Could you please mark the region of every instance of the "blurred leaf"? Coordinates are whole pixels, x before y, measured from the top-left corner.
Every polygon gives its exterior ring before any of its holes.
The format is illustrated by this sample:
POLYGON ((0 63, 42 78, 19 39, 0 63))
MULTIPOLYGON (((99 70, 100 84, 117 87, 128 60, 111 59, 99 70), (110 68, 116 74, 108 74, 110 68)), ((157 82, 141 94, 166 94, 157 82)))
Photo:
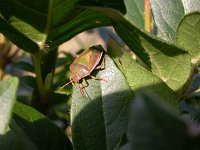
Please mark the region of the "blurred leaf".
POLYGON ((117 149, 121 149, 119 148, 124 149, 128 149, 125 147, 129 147, 128 146, 127 144, 128 140, 127 136, 124 132, 121 137, 120 142, 118 142, 118 144, 117 149), (122 148, 123 146, 124 148, 122 148))
POLYGON ((200 34, 199 36, 200 30, 200 12, 197 12, 186 15, 183 19, 182 19, 177 29, 177 45, 184 48, 186 50, 191 54, 193 59, 196 59, 195 60, 200 58, 200 53, 199 51, 200 47, 199 42, 200 44, 200 34))
POLYGON ((35 150, 39 150, 39 149, 28 137, 24 131, 15 123, 16 122, 12 120, 11 124, 10 125, 16 136, 18 141, 19 141, 22 146, 23 147, 25 148, 23 149, 35 150))
POLYGON ((65 65, 68 59, 64 58, 57 58, 56 65, 55 67, 57 68, 58 67, 65 65))
POLYGON ((51 88, 53 76, 53 73, 52 72, 50 73, 46 76, 44 85, 47 90, 50 90, 51 88))
POLYGON ((0 149, 3 150, 24 150, 24 149, 20 143, 18 142, 17 137, 16 137, 14 132, 13 131, 9 129, 6 133, 7 134, 1 135, 0 136, 0 149))
POLYGON ((148 89, 149 88, 161 97, 172 106, 175 108, 179 108, 177 107, 179 106, 177 98, 175 96, 173 91, 159 78, 151 72, 147 70, 142 67, 130 56, 128 54, 122 47, 111 38, 110 39, 108 43, 108 52, 117 65, 124 75, 132 90, 135 91, 140 90, 146 88, 148 89))
POLYGON ((172 113, 172 108, 168 107, 163 103, 162 104, 160 99, 148 92, 143 93, 137 96, 136 97, 132 107, 132 116, 130 122, 129 130, 127 133, 133 150, 134 149, 146 149, 150 150, 161 149, 179 149, 183 150, 192 149, 200 149, 199 141, 200 143, 200 130, 193 125, 188 125, 180 119, 176 113, 172 113))
POLYGON ((68 101, 70 97, 64 93, 59 93, 56 91, 49 93, 50 95, 50 101, 51 99, 50 103, 53 105, 58 105, 63 104, 67 105, 67 101, 68 101))
POLYGON ((190 100, 184 100, 180 102, 180 111, 182 114, 189 113, 193 113, 198 111, 196 110, 195 106, 196 104, 197 106, 196 101, 195 99, 195 104, 193 100, 189 99, 190 100))
POLYGON ((37 87, 36 78, 31 76, 24 76, 20 78, 20 82, 21 82, 30 87, 34 89, 38 88, 37 87))
POLYGON ((64 65, 68 65, 69 66, 72 62, 74 59, 74 57, 70 54, 65 54, 65 57, 58 58, 56 63, 56 67, 59 67, 64 65))
MULTIPOLYGON (((26 94, 28 95, 24 94, 19 94, 17 97, 17 101, 27 105, 31 105, 32 98, 32 94, 26 94)), ((32 92, 32 91, 31 90, 31 92, 32 92)))
POLYGON ((199 126, 200 124, 200 112, 199 111, 191 114, 191 119, 197 123, 198 123, 199 126))
POLYGON ((0 81, 0 107, 1 105, 0 114, 0 135, 2 135, 6 133, 8 129, 8 125, 10 121, 12 113, 12 110, 16 99, 19 82, 17 78, 11 78, 6 80, 0 81))
MULTIPOLYGON (((54 77, 53 78, 53 85, 54 89, 58 88, 59 86, 61 87, 66 83, 69 81, 70 76, 70 72, 69 67, 72 62, 73 62, 74 58, 73 56, 69 54, 65 54, 65 57, 61 58, 58 58, 56 64, 56 68, 57 66, 54 77)), ((64 91, 66 88, 63 90, 64 91)))
POLYGON ((112 60, 107 56, 105 58, 105 69, 99 71, 97 75, 100 78, 105 79, 101 81, 93 80, 87 80, 88 86, 84 88, 84 95, 81 94, 76 83, 72 97, 71 115, 72 125, 72 135, 74 143, 73 144, 75 149, 79 150, 80 149, 101 149, 99 150, 105 149, 112 150, 117 146, 121 139, 122 134, 127 130, 127 120, 129 112, 129 106, 131 99, 132 101, 133 94, 125 79, 123 75, 117 68, 112 60), (117 129, 117 132, 113 131, 117 129))
POLYGON ((69 116, 70 104, 70 100, 71 96, 70 98, 65 92, 62 93, 61 91, 60 93, 57 91, 53 91, 55 92, 51 92, 47 93, 49 94, 49 104, 48 117, 50 117, 50 118, 55 120, 60 119, 64 119, 68 121, 68 122, 70 121, 69 116))
POLYGON ((11 65, 14 67, 23 71, 27 71, 30 72, 35 73, 33 65, 27 62, 23 61, 18 61, 20 62, 17 62, 11 65))
POLYGON ((131 147, 129 143, 127 144, 126 144, 119 148, 121 149, 118 150, 131 150, 131 147))
POLYGON ((70 110, 69 105, 68 107, 66 103, 64 103, 60 105, 56 105, 52 107, 53 118, 51 115, 51 118, 65 120, 65 122, 66 124, 66 120, 68 122, 70 122, 70 119, 69 108, 70 110))
POLYGON ((61 130, 44 116, 32 108, 23 104, 17 102, 14 109, 14 113, 13 120, 10 126, 12 130, 17 138, 18 142, 22 145, 23 148, 28 149, 34 149, 32 150, 39 149, 44 149, 53 150, 58 149, 67 150, 72 149, 72 146, 69 140, 64 134, 61 130))

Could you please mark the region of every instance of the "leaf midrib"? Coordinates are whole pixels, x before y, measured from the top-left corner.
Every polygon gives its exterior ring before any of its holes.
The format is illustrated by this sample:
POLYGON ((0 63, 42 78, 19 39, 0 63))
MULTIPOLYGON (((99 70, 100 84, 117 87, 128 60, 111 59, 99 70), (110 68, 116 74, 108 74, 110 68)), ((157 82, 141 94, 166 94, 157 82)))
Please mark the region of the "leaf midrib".
POLYGON ((14 2, 21 6, 25 8, 33 11, 42 15, 48 16, 47 15, 46 13, 45 15, 45 13, 38 10, 36 10, 22 3, 17 0, 13 0, 14 2))

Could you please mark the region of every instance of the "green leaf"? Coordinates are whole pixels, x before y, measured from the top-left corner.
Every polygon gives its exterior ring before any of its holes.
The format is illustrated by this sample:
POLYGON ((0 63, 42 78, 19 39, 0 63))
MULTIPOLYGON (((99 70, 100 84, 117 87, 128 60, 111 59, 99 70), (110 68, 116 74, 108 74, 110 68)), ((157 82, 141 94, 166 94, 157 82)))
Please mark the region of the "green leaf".
POLYGON ((132 113, 128 131, 127 134, 130 144, 131 142, 132 149, 146 149, 150 150, 161 149, 200 149, 199 141, 200 143, 200 134, 199 130, 197 131, 197 126, 191 124, 189 125, 182 121, 175 112, 172 112, 172 108, 166 106, 165 103, 161 103, 161 100, 156 96, 148 92, 144 92, 136 96, 132 108, 132 113), (196 132, 192 132, 195 130, 196 132))
POLYGON ((200 9, 200 5, 199 0, 182 0, 184 7, 186 15, 187 14, 192 12, 199 11, 200 9))
POLYGON ((8 125, 10 121, 12 113, 12 110, 16 99, 19 82, 17 78, 11 78, 6 80, 0 81, 0 107, 1 105, 0 114, 0 135, 2 135, 6 133, 8 129, 8 125))
POLYGON ((14 113, 13 117, 13 121, 12 121, 10 126, 12 130, 17 138, 17 141, 26 149, 34 149, 32 150, 39 149, 46 149, 51 150, 58 149, 67 150, 72 149, 72 147, 71 143, 61 130, 44 116, 32 108, 23 104, 19 103, 16 103, 13 113, 14 113))
POLYGON ((81 94, 79 90, 77 85, 75 85, 72 97, 71 117, 72 123, 72 135, 74 143, 73 144, 75 149, 101 149, 99 150, 106 149, 111 150, 116 148, 121 139, 122 134, 126 132, 128 123, 129 105, 133 97, 133 94, 124 77, 122 73, 118 69, 110 58, 107 55, 105 58, 105 69, 99 71, 97 75, 98 77, 103 79, 102 81, 92 80, 87 80, 88 86, 84 88, 84 95, 81 94))
MULTIPOLYGON (((25 36, 25 38, 29 39, 33 42, 38 45, 38 48, 44 46, 46 39, 50 29, 54 26, 58 25, 65 19, 70 15, 70 10, 74 8, 73 7, 75 1, 71 1, 71 3, 68 3, 68 0, 50 1, 46 1, 46 0, 41 2, 37 1, 32 2, 26 1, 21 1, 3 0, 0 4, 2 19, 3 20, 9 24, 9 28, 12 29, 12 28, 20 32, 23 35, 17 34, 20 38, 20 36, 25 36), (4 6, 6 5, 7 7, 4 6)), ((13 42, 17 41, 17 39, 13 41, 13 42)), ((31 48, 33 44, 29 46, 31 48)), ((27 50, 27 46, 25 50, 27 50)))
POLYGON ((69 65, 73 62, 74 58, 71 54, 60 53, 65 55, 66 56, 59 58, 57 58, 56 65, 54 66, 59 67, 64 66, 65 67, 69 67, 69 65))
POLYGON ((36 89, 37 85, 36 80, 36 78, 32 76, 24 76, 20 78, 20 82, 21 82, 30 87, 34 89, 36 89))
POLYGON ((190 61, 190 57, 187 52, 175 46, 160 40, 142 31, 132 24, 130 19, 126 20, 122 15, 111 9, 103 8, 100 5, 97 10, 102 12, 110 18, 112 19, 115 30, 118 34, 133 51, 146 65, 150 67, 151 71, 164 81, 170 88, 179 94, 182 90, 183 86, 186 84, 190 77, 193 68, 192 67, 190 61))
MULTIPOLYGON (((111 1, 115 4, 114 5, 110 2, 106 3, 108 2, 104 0, 101 0, 95 3, 93 3, 92 4, 93 0, 79 0, 80 2, 80 6, 84 6, 84 8, 90 8, 94 10, 94 11, 101 12, 113 20, 112 25, 115 27, 117 23, 116 22, 122 21, 122 24, 124 24, 124 22, 123 20, 127 19, 129 22, 137 26, 141 29, 144 29, 144 20, 143 13, 144 9, 143 7, 144 3, 143 1, 129 0, 124 1, 120 0, 116 1, 109 0, 111 1), (121 14, 117 11, 122 11, 123 14, 121 14), (124 6, 126 11, 125 12, 121 10, 124 10, 124 6), (123 16, 124 18, 121 17, 123 16)), ((148 56, 145 52, 144 48, 142 48, 140 44, 135 44, 134 41, 139 39, 136 37, 129 36, 131 35, 126 32, 119 33, 117 30, 118 35, 125 41, 125 42, 134 52, 145 64, 149 65, 149 60, 148 56), (132 40, 128 40, 131 38, 132 38, 132 40)), ((125 30, 127 29, 122 29, 125 30)), ((134 28, 133 31, 135 30, 134 28)))
MULTIPOLYGON (((65 54, 65 57, 61 58, 57 58, 57 61, 55 66, 60 68, 57 70, 59 71, 56 71, 53 77, 53 87, 54 89, 58 88, 59 85, 60 87, 67 83, 69 80, 70 76, 70 72, 69 67, 72 62, 73 62, 74 58, 73 56, 69 54, 65 54)), ((66 88, 64 89, 58 89, 60 92, 65 90, 66 88)), ((70 94, 71 92, 71 87, 70 89, 70 94)))
POLYGON ((31 1, 18 0, 20 1, 5 0, 0 1, 0 32, 2 33, 14 43, 21 48, 31 53, 35 53, 40 50, 52 50, 56 48, 61 44, 81 32, 89 29, 101 26, 109 25, 110 21, 105 16, 98 12, 92 10, 88 10, 80 8, 75 8, 75 0, 68 0, 48 1, 46 0, 41 2, 40 0, 31 1))
POLYGON ((74 149, 79 150, 85 149, 83 150, 94 149, 99 150, 106 149, 106 136, 104 122, 102 106, 100 85, 99 81, 95 81, 87 80, 87 81, 89 85, 88 87, 84 89, 85 93, 85 95, 81 95, 81 94, 76 84, 74 87, 74 89, 72 97, 71 114, 72 134, 72 136, 74 149))
POLYGON ((115 9, 119 11, 123 14, 125 18, 135 25, 141 29, 144 29, 144 1, 132 0, 97 0, 99 1, 93 0, 79 0, 77 4, 80 6, 89 7, 99 7, 110 8, 115 9))
POLYGON ((28 137, 24 131, 15 123, 16 122, 12 120, 11 124, 10 125, 15 134, 16 138, 18 139, 20 140, 18 140, 21 145, 24 145, 22 146, 26 149, 35 150, 39 150, 39 149, 28 137))
MULTIPOLYGON (((100 12, 95 11, 90 9, 87 9, 83 11, 71 20, 58 28, 57 28, 49 35, 47 43, 49 46, 53 48, 56 47, 66 41, 70 39, 77 34, 84 31, 98 27, 111 25, 110 20, 104 15, 100 12)), ((76 8, 75 13, 77 9, 78 11, 78 8, 76 8)))
POLYGON ((1 135, 0 136, 0 149, 5 150, 24 150, 22 146, 18 141, 17 138, 12 130, 9 129, 6 133, 7 134, 1 135))
POLYGON ((117 65, 123 73, 132 90, 135 91, 147 88, 148 89, 150 89, 158 95, 164 100, 173 106, 173 107, 178 108, 178 101, 175 96, 173 91, 159 78, 151 72, 142 67, 134 60, 128 54, 123 48, 111 38, 110 39, 108 43, 108 52, 117 65))
POLYGON ((129 112, 130 103, 132 100, 134 95, 125 78, 122 73, 115 65, 113 61, 108 57, 104 60, 108 62, 105 63, 105 69, 99 72, 99 77, 105 80, 101 85, 101 90, 103 106, 104 118, 106 129, 107 148, 108 150, 112 150, 116 148, 118 144, 121 139, 122 134, 126 132, 127 128, 129 112), (113 131, 117 129, 117 133, 113 131))
POLYGON ((131 150, 131 147, 129 143, 125 145, 123 145, 122 148, 121 146, 119 150, 131 150))
MULTIPOLYGON (((177 45, 184 48, 186 50, 192 55, 192 58, 198 60, 200 57, 200 53, 199 51, 200 47, 199 42, 200 44, 200 34, 199 36, 200 30, 200 12, 196 12, 187 15, 182 19, 177 29, 177 45)), ((195 63, 195 60, 194 61, 195 63)))
POLYGON ((18 69, 22 69, 21 70, 30 72, 34 73, 35 72, 34 69, 33 65, 32 65, 29 63, 24 61, 21 61, 17 62, 11 65, 14 67, 18 69))
POLYGON ((198 110, 197 112, 191 113, 190 117, 193 121, 199 125, 200 125, 200 112, 198 110))
POLYGON ((199 11, 200 11, 200 4, 198 0, 166 0, 168 1, 160 0, 161 1, 154 0, 150 0, 152 11, 156 26, 157 26, 157 36, 158 36, 163 39, 167 40, 167 41, 172 43, 176 43, 176 36, 177 32, 176 30, 180 22, 184 16, 192 12, 199 11))
POLYGON ((176 29, 181 19, 184 15, 184 8, 182 2, 182 0, 166 0, 168 1, 162 0, 159 1, 155 0, 150 0, 150 2, 154 19, 156 26, 157 31, 156 35, 161 38, 169 42, 174 43, 176 42, 176 29))
POLYGON ((170 88, 176 92, 178 92, 182 90, 183 86, 188 80, 190 76, 192 70, 190 61, 190 57, 187 52, 175 46, 159 40, 150 36, 139 30, 137 28, 130 24, 126 21, 122 24, 122 21, 117 23, 116 22, 115 29, 121 36, 124 41, 128 41, 131 47, 136 48, 140 48, 137 50, 142 50, 144 49, 148 54, 150 58, 150 66, 153 73, 154 73, 166 83, 170 88), (139 46, 136 45, 141 45, 139 46))
POLYGON ((126 14, 123 16, 133 24, 137 26, 138 28, 143 29, 144 29, 144 1, 132 0, 128 0, 124 1, 126 8, 126 14))
MULTIPOLYGON (((10 25, 8 22, 1 18, 1 15, 0 16, 0 32, 20 48, 27 51, 27 52, 36 53, 39 48, 37 44, 32 41, 24 35, 19 31, 10 25)), ((0 11, 1 9, 1 1, 0 3, 0 11)), ((1 10, 0 13, 1 14, 1 10)))
POLYGON ((111 8, 116 9, 122 13, 124 13, 122 14, 126 13, 126 9, 125 7, 124 0, 114 0, 116 1, 110 0, 97 0, 99 1, 93 0, 78 0, 76 4, 79 6, 94 7, 98 6, 111 8), (113 3, 114 2, 116 3, 113 3))

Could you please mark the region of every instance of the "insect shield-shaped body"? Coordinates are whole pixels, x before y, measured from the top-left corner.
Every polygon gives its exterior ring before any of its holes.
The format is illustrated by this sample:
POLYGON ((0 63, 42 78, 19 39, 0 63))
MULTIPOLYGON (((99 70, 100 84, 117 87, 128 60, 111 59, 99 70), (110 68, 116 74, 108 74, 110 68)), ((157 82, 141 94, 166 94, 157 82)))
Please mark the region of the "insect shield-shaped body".
POLYGON ((74 61, 70 66, 71 78, 70 82, 69 82, 62 87, 64 87, 68 85, 70 83, 75 84, 73 83, 78 83, 80 92, 81 92, 83 96, 84 93, 83 88, 80 84, 81 80, 85 81, 84 77, 90 76, 90 77, 96 79, 100 79, 92 76, 91 75, 91 73, 93 70, 102 66, 104 62, 103 63, 103 58, 104 50, 101 45, 96 45, 98 46, 93 46, 83 51, 74 61))

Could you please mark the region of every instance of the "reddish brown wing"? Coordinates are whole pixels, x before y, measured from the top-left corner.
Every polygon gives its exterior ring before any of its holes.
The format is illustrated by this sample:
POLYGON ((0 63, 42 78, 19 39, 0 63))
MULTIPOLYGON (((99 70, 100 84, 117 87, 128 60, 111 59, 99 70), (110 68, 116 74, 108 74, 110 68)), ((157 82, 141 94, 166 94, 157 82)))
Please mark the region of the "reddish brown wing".
POLYGON ((92 71, 96 68, 94 67, 98 67, 97 66, 100 62, 103 55, 103 51, 95 50, 93 50, 93 52, 91 56, 90 57, 89 66, 88 64, 88 69, 92 71))
POLYGON ((81 79, 89 75, 95 68, 99 63, 102 57, 103 53, 103 48, 100 46, 94 46, 87 49, 78 56, 70 66, 70 70, 72 74, 72 79, 74 82, 78 82, 81 79))
POLYGON ((73 63, 75 63, 85 66, 90 72, 90 74, 93 70, 99 63, 102 57, 103 53, 103 48, 100 46, 94 46, 92 47, 88 49, 87 49, 80 54, 75 60, 73 63))
POLYGON ((83 78, 89 75, 90 73, 90 72, 87 67, 84 66, 80 64, 74 63, 73 62, 70 66, 70 70, 72 74, 73 76, 73 74, 77 74, 80 78, 83 78))

